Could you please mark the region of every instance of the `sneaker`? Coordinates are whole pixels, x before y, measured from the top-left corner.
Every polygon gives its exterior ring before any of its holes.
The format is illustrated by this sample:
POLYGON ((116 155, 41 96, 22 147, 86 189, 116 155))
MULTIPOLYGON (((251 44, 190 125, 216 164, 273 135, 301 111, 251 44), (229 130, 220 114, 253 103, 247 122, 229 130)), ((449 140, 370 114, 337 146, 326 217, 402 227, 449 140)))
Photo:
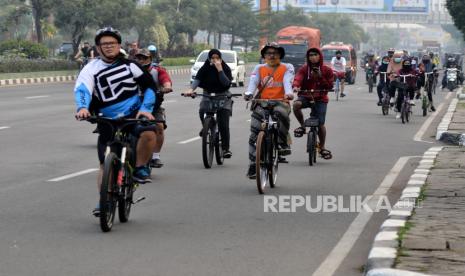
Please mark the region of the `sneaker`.
POLYGON ((390 98, 390 103, 392 106, 395 102, 395 99, 394 98, 390 98))
POLYGON ((232 152, 229 150, 224 150, 223 153, 223 158, 228 159, 232 157, 232 152))
POLYGON ((164 164, 163 164, 159 158, 153 158, 155 159, 151 159, 150 163, 149 161, 149 166, 152 168, 159 168, 163 167, 164 164))
POLYGON ((136 167, 136 169, 133 175, 133 179, 137 182, 141 184, 143 184, 151 182, 150 175, 150 169, 146 166, 142 166, 140 167, 136 167))
POLYGON ((96 217, 100 217, 100 207, 98 203, 95 209, 93 209, 92 214, 93 215, 96 217))
POLYGON ((250 164, 246 176, 250 179, 256 179, 256 168, 255 164, 250 164))
POLYGON ((412 106, 415 106, 415 101, 413 100, 409 100, 409 104, 412 106))
POLYGON ((286 156, 291 154, 291 149, 289 145, 281 145, 278 151, 280 156, 286 156))
POLYGON ((99 132, 99 130, 97 126, 93 131, 92 133, 98 134, 99 132))
POLYGON ((278 156, 278 163, 288 163, 290 162, 286 160, 286 158, 279 155, 278 156))
POLYGON ((382 106, 382 102, 380 100, 377 104, 377 106, 382 106))
POLYGON ((436 111, 435 107, 431 105, 431 108, 430 108, 432 112, 435 112, 436 111))
POLYGON ((340 95, 341 99, 342 98, 346 96, 346 94, 342 93, 340 95))
POLYGON ((396 112, 396 119, 400 119, 401 117, 401 116, 399 112, 396 112))

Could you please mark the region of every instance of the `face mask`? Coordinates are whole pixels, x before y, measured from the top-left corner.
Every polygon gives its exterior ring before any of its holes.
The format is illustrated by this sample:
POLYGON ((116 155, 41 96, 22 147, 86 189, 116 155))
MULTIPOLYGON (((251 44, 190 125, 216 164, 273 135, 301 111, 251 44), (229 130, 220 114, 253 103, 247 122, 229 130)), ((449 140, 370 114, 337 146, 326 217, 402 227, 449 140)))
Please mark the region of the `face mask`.
POLYGON ((399 63, 402 61, 402 58, 398 57, 396 58, 394 58, 394 62, 399 63))
POLYGON ((383 64, 389 64, 389 61, 382 61, 383 64))
POLYGON ((148 70, 149 69, 151 64, 149 63, 150 64, 142 65, 142 67, 144 70, 148 70))
POLYGON ((407 70, 411 69, 411 65, 403 65, 403 69, 406 70, 407 70))

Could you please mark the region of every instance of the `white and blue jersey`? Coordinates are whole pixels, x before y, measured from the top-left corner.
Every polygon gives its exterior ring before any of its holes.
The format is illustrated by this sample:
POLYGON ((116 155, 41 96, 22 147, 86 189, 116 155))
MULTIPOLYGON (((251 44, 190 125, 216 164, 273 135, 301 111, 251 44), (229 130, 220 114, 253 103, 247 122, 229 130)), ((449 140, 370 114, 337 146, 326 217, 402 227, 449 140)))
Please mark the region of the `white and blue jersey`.
POLYGON ((137 111, 148 112, 152 112, 156 101, 155 93, 156 87, 150 75, 147 73, 134 62, 124 59, 120 59, 111 64, 106 63, 100 59, 95 59, 85 66, 80 73, 76 82, 74 92, 77 111, 83 108, 89 109, 90 104, 93 98, 98 100, 98 112, 102 113, 105 117, 117 118, 127 116, 137 111), (139 96, 142 92, 143 97, 139 96))

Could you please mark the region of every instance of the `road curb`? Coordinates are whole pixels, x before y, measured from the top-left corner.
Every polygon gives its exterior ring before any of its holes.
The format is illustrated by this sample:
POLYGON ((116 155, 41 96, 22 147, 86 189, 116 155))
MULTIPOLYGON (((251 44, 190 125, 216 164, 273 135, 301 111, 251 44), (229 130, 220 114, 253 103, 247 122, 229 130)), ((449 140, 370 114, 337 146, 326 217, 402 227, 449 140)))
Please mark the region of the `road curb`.
POLYGON ((427 274, 416 273, 403 270, 393 269, 399 248, 398 233, 400 229, 404 227, 406 223, 414 211, 415 205, 432 167, 433 167, 437 156, 443 148, 443 146, 429 148, 423 155, 421 160, 411 176, 399 199, 390 212, 387 219, 383 222, 375 238, 367 260, 365 271, 367 276, 389 276, 404 275, 418 276, 427 274))
POLYGON ((437 129, 436 135, 436 139, 448 144, 463 146, 465 145, 465 133, 461 133, 449 131, 449 127, 458 104, 459 100, 465 99, 465 93, 463 93, 463 88, 460 88, 457 92, 456 98, 452 100, 446 113, 440 123, 437 129))
MULTIPOLYGON (((4 80, 0 80, 0 87, 12 85, 24 85, 42 83, 48 83, 67 82, 76 81, 76 75, 69 75, 67 76, 52 76, 46 77, 28 78, 8 79, 4 80)), ((168 74, 172 76, 175 75, 181 75, 190 74, 190 68, 179 68, 175 69, 167 69, 168 74)))

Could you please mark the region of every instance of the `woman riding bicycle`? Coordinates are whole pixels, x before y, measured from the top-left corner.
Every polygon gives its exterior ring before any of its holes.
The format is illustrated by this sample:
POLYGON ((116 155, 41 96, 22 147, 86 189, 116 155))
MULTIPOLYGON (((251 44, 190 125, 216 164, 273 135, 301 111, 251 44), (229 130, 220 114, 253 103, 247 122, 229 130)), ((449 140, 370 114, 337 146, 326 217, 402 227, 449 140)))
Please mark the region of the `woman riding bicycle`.
POLYGON ((293 83, 293 87, 298 93, 298 99, 294 101, 293 106, 294 114, 300 125, 301 126, 294 130, 295 137, 302 137, 305 133, 304 118, 302 112, 302 108, 312 108, 311 112, 311 116, 319 118, 319 129, 318 133, 319 139, 319 148, 321 157, 325 159, 331 159, 332 155, 330 151, 325 148, 326 133, 325 120, 327 105, 329 101, 327 94, 333 87, 334 76, 331 68, 323 64, 323 55, 319 48, 311 48, 307 51, 306 58, 307 63, 298 70, 293 83), (310 95, 298 92, 302 89, 305 90, 319 90, 310 95), (314 106, 312 107, 310 101, 314 101, 314 106))
MULTIPOLYGON (((417 85, 417 81, 418 71, 413 69, 410 61, 411 60, 407 59, 402 62, 402 67, 397 73, 397 81, 395 84, 390 86, 398 87, 398 94, 396 103, 396 107, 399 113, 400 112, 404 99, 404 93, 408 93, 409 103, 410 105, 414 105, 414 96, 417 85), (407 75, 411 75, 407 77, 401 77, 407 75)), ((396 114, 396 118, 400 118, 400 114, 396 114)))
MULTIPOLYGON (((216 49, 211 49, 208 54, 208 58, 198 72, 189 90, 183 95, 188 97, 193 95, 196 88, 199 87, 203 88, 205 94, 215 93, 218 94, 230 95, 229 89, 233 78, 229 66, 222 60, 222 56, 220 51, 216 49)), ((226 158, 231 158, 232 154, 230 150, 230 137, 229 120, 232 113, 232 106, 233 102, 230 98, 226 97, 222 100, 224 103, 217 113, 218 128, 222 139, 223 157, 226 158)), ((203 125, 205 112, 208 111, 212 103, 213 99, 207 97, 203 97, 200 103, 199 113, 200 119, 203 125)), ((202 130, 199 135, 202 136, 202 130)))
POLYGON ((389 79, 386 74, 390 60, 389 56, 384 56, 382 59, 381 65, 377 68, 377 71, 375 71, 375 74, 379 74, 379 81, 377 87, 377 92, 379 99, 377 105, 380 106, 382 105, 383 94, 382 92, 384 87, 389 85, 389 79))

